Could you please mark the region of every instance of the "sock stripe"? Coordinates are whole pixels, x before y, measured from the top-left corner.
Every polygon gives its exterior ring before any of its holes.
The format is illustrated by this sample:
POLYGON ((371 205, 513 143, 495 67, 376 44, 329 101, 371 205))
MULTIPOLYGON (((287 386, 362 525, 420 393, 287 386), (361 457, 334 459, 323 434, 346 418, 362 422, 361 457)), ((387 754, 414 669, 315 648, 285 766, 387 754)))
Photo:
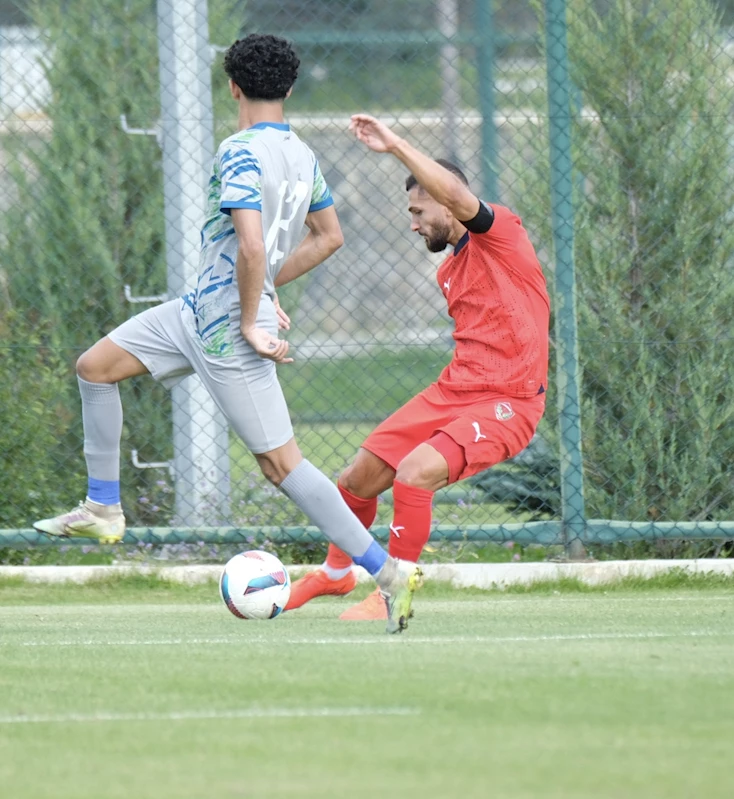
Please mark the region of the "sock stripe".
POLYGON ((108 505, 116 504, 120 503, 120 480, 102 480, 90 477, 88 479, 88 490, 87 494, 90 500, 99 504, 108 505))

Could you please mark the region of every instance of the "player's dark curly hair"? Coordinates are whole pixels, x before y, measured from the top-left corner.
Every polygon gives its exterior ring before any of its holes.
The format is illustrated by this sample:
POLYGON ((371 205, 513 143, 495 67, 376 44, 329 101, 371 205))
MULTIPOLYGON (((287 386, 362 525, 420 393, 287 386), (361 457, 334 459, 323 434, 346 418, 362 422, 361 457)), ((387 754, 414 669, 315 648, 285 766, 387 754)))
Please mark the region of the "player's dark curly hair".
MULTIPOLYGON (((469 184, 468 180, 462 170, 454 163, 442 158, 439 158, 434 161, 442 166, 461 180, 461 182, 468 186, 469 184)), ((406 179, 405 186, 408 192, 418 184, 418 181, 414 175, 410 174, 406 179)))
POLYGON ((224 55, 224 68, 226 73, 242 91, 247 99, 272 101, 284 99, 297 78, 300 61, 289 42, 282 38, 266 34, 251 34, 231 45, 224 55))

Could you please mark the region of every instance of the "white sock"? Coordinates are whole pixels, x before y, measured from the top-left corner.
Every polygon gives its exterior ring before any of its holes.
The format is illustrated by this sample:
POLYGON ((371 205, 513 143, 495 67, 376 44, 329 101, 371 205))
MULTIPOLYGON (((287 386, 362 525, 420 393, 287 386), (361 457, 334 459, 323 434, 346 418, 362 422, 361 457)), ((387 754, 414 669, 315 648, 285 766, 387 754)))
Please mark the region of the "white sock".
POLYGON ((293 501, 305 514, 311 523, 321 530, 331 542, 353 558, 367 558, 365 569, 369 571, 377 564, 381 565, 381 549, 346 504, 335 484, 307 460, 303 459, 286 477, 280 485, 280 490, 293 501), (373 543, 377 548, 377 553, 372 547, 373 543))
POLYGON ((88 509, 91 510, 94 514, 106 519, 112 519, 123 513, 121 503, 117 503, 109 505, 99 503, 92 500, 87 496, 85 500, 85 503, 88 509))
POLYGON ((328 577, 330 580, 335 581, 342 579, 349 574, 351 570, 351 566, 340 569, 336 569, 330 566, 325 562, 320 567, 328 577))

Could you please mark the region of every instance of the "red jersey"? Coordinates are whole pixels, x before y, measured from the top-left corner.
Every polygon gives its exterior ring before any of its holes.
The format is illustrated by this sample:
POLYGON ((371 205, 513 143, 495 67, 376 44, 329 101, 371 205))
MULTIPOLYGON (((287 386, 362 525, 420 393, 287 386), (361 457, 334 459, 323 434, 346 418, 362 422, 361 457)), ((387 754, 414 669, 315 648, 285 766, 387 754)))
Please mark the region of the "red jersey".
POLYGON ((487 391, 515 397, 530 397, 543 392, 547 386, 550 305, 544 276, 535 252, 519 217, 503 206, 491 204, 495 219, 488 232, 480 234, 467 232, 439 268, 437 275, 438 283, 447 300, 449 313, 455 324, 454 338, 456 342, 454 356, 438 378, 439 385, 454 391, 487 391))

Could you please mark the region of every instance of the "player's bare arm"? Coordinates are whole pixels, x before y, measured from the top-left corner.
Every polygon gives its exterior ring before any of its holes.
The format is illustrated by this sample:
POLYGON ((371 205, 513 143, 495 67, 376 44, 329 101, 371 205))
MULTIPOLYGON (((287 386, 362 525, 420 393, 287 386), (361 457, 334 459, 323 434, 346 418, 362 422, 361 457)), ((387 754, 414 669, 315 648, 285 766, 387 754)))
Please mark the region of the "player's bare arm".
POLYGON ((350 129, 358 139, 375 152, 391 154, 403 163, 415 177, 421 187, 438 202, 447 208, 457 220, 472 220, 480 210, 480 202, 477 196, 453 174, 431 158, 420 151, 371 115, 357 114, 351 117, 350 129))
POLYGON ((293 358, 287 358, 288 342, 272 336, 268 331, 256 327, 257 315, 265 279, 266 261, 266 254, 262 231, 261 213, 257 210, 234 208, 232 212, 232 219, 238 240, 238 250, 236 262, 236 270, 241 310, 241 322, 240 327, 243 337, 260 356, 282 364, 292 362, 293 358))
POLYGON ((344 240, 337 214, 333 205, 323 209, 309 213, 304 221, 309 231, 306 236, 285 262, 275 280, 275 287, 284 285, 296 279, 309 271, 327 259, 343 245, 344 240))

